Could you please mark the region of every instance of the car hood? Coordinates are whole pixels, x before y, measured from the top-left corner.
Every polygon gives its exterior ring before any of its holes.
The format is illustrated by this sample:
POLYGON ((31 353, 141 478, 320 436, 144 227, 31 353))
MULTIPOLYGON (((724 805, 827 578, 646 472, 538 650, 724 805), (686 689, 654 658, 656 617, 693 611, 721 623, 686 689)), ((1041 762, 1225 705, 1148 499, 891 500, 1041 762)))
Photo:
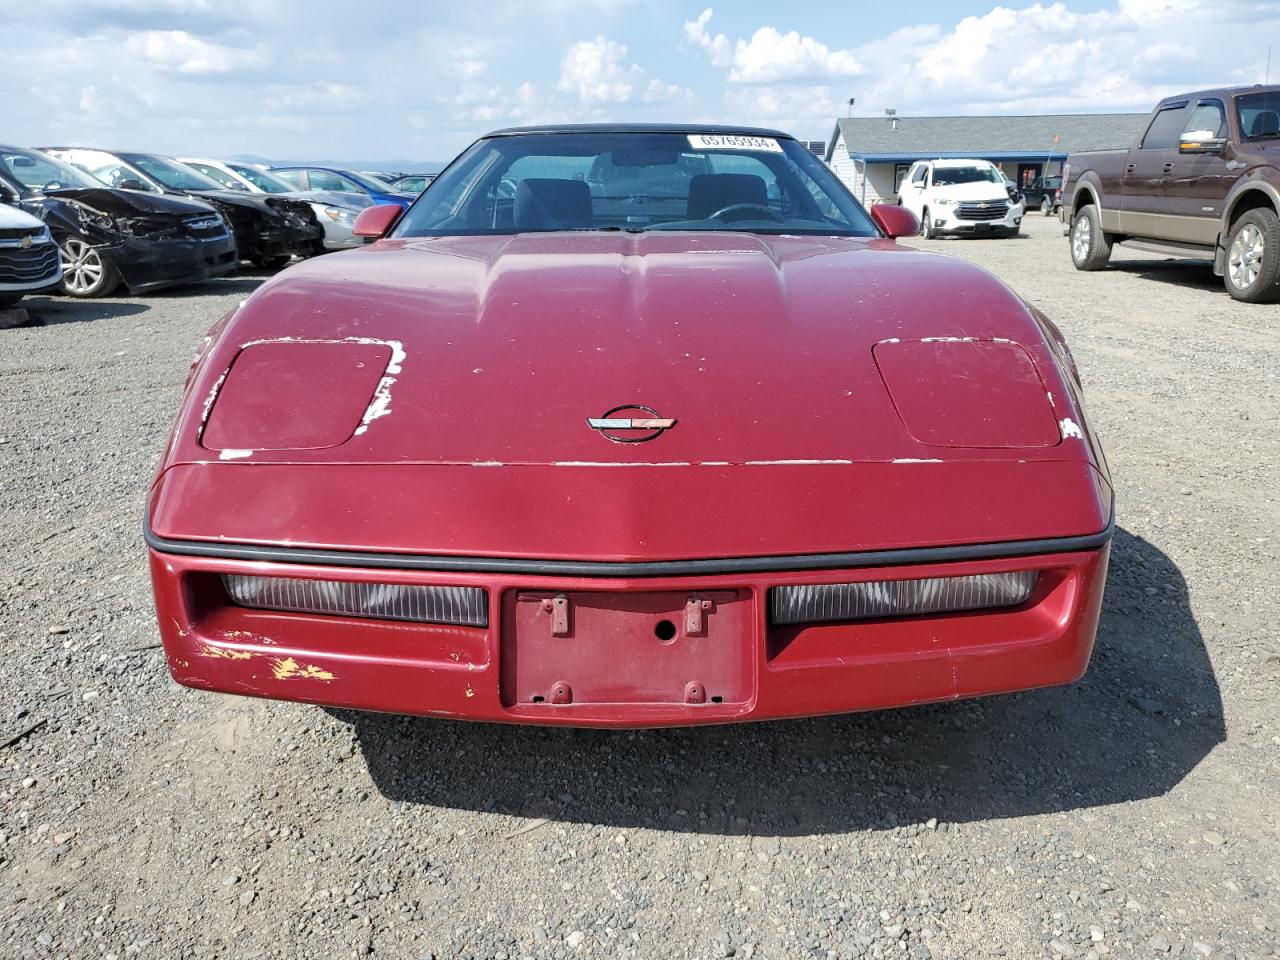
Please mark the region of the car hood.
POLYGON ((118 190, 104 187, 100 188, 73 188, 48 191, 42 195, 50 199, 76 201, 113 216, 150 216, 170 214, 181 216, 205 215, 211 212, 211 205, 199 200, 163 194, 154 194, 138 191, 118 190))
MULTIPOLYGON (((1044 396, 1052 392, 1066 405, 1066 393, 1040 327, 1024 304, 995 278, 965 263, 876 239, 653 232, 648 234, 568 233, 382 241, 367 248, 299 265, 257 290, 237 316, 210 365, 225 370, 245 343, 287 339, 349 342, 352 359, 360 340, 383 343, 394 353, 361 358, 366 365, 389 363, 386 401, 373 422, 329 455, 384 461, 539 463, 596 462, 828 462, 924 458, 938 431, 905 428, 881 371, 891 361, 902 392, 916 391, 904 341, 927 341, 922 360, 933 368, 964 361, 978 342, 1023 351, 1023 370, 1007 375, 991 369, 993 396, 1009 377, 1040 378, 1033 389, 1044 446, 1056 445, 1058 416, 1044 396), (646 407, 678 424, 647 443, 613 443, 586 423, 626 404, 646 407)), ((313 361, 298 350, 300 366, 313 361)))
POLYGON ((42 221, 28 213, 16 207, 0 202, 0 228, 25 230, 35 228, 43 227, 42 221))
POLYGON ((226 191, 204 190, 202 191, 190 191, 190 195, 216 203, 262 212, 264 215, 272 212, 271 207, 264 195, 235 191, 226 191))
POLYGON ((216 334, 192 381, 152 497, 151 527, 161 537, 387 551, 622 560, 799 553, 1092 534, 1106 525, 1110 493, 1046 323, 989 274, 960 261, 878 239, 655 233, 578 233, 393 240, 295 265, 261 286, 216 334), (586 422, 627 404, 643 405, 676 424, 645 443, 614 443, 586 422), (949 398, 939 383, 954 385, 963 402, 949 398), (972 361, 985 356, 985 373, 974 377, 972 361))
POLYGON ((373 198, 365 194, 358 194, 341 191, 320 191, 295 191, 279 195, 291 198, 298 199, 311 203, 319 203, 331 206, 336 206, 358 210, 375 204, 373 198))

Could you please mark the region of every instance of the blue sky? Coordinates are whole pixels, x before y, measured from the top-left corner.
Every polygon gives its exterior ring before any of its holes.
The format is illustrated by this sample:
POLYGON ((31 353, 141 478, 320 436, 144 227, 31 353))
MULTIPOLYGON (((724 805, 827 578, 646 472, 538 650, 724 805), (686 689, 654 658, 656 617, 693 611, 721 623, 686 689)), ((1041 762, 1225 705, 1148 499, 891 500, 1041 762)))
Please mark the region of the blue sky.
POLYGON ((496 0, 404 4, 335 0, 40 0, 38 16, 6 20, 1 36, 0 141, 28 145, 76 144, 212 156, 250 153, 275 158, 447 159, 487 129, 535 121, 678 120, 778 126, 806 138, 825 138, 852 96, 858 114, 937 114, 1144 111, 1161 95, 1200 86, 1262 81, 1269 42, 1276 47, 1273 78, 1280 77, 1280 0, 1064 0, 1058 3, 924 2, 686 2, 675 0, 496 0))

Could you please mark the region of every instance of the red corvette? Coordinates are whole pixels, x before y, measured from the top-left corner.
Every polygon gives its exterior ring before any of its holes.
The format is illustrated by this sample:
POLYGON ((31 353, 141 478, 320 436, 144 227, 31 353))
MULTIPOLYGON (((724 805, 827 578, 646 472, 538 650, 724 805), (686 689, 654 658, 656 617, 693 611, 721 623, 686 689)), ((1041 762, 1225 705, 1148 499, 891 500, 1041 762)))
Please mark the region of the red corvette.
POLYGON ((726 722, 862 710, 1025 689, 1075 680, 1086 670, 1096 632, 1113 523, 1111 488, 1102 454, 1082 415, 1079 377, 1057 328, 990 275, 961 261, 895 244, 918 226, 900 207, 861 208, 830 171, 792 138, 774 131, 666 126, 574 126, 500 131, 473 144, 403 214, 396 206, 366 209, 357 230, 377 242, 284 270, 217 325, 198 358, 148 502, 146 529, 161 633, 173 677, 189 687, 363 709, 540 724, 650 726, 726 722))

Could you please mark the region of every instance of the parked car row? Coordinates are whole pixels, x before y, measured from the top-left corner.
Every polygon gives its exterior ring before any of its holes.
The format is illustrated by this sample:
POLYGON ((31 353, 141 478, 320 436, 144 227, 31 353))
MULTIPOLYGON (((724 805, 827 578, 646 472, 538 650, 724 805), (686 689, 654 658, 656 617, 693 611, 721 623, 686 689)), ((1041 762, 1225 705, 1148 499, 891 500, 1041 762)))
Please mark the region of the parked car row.
POLYGON ((0 145, 0 307, 9 306, 28 293, 58 292, 77 298, 103 297, 123 286, 132 294, 203 280, 236 269, 244 260, 261 269, 278 269, 297 259, 364 243, 351 230, 361 210, 376 204, 394 204, 406 209, 417 193, 341 168, 284 167, 278 170, 240 162, 66 146, 37 149, 0 145))

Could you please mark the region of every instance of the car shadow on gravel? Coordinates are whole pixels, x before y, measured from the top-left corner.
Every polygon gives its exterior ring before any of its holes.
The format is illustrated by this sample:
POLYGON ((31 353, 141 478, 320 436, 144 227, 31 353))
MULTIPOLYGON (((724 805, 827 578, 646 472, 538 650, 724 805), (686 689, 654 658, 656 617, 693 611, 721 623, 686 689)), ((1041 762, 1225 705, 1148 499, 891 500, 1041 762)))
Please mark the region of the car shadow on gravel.
POLYGON ((1197 259, 1134 260, 1129 261, 1113 259, 1108 268, 1145 279, 1167 284, 1172 283, 1219 293, 1228 296, 1224 288, 1223 279, 1213 273, 1211 260, 1197 259))
POLYGON ((87 322, 144 314, 151 308, 145 304, 134 301, 108 299, 78 300, 66 297, 27 297, 17 305, 28 312, 35 326, 87 322))
POLYGON ((1105 608, 1091 669, 1082 681, 1065 687, 965 702, 818 719, 658 731, 586 731, 467 723, 334 711, 353 725, 373 781, 384 796, 394 800, 549 820, 720 834, 773 835, 825 834, 920 823, 936 817, 945 824, 1030 815, 1139 800, 1167 793, 1226 737, 1219 689, 1178 568, 1158 548, 1120 529, 1114 542, 1105 608))

